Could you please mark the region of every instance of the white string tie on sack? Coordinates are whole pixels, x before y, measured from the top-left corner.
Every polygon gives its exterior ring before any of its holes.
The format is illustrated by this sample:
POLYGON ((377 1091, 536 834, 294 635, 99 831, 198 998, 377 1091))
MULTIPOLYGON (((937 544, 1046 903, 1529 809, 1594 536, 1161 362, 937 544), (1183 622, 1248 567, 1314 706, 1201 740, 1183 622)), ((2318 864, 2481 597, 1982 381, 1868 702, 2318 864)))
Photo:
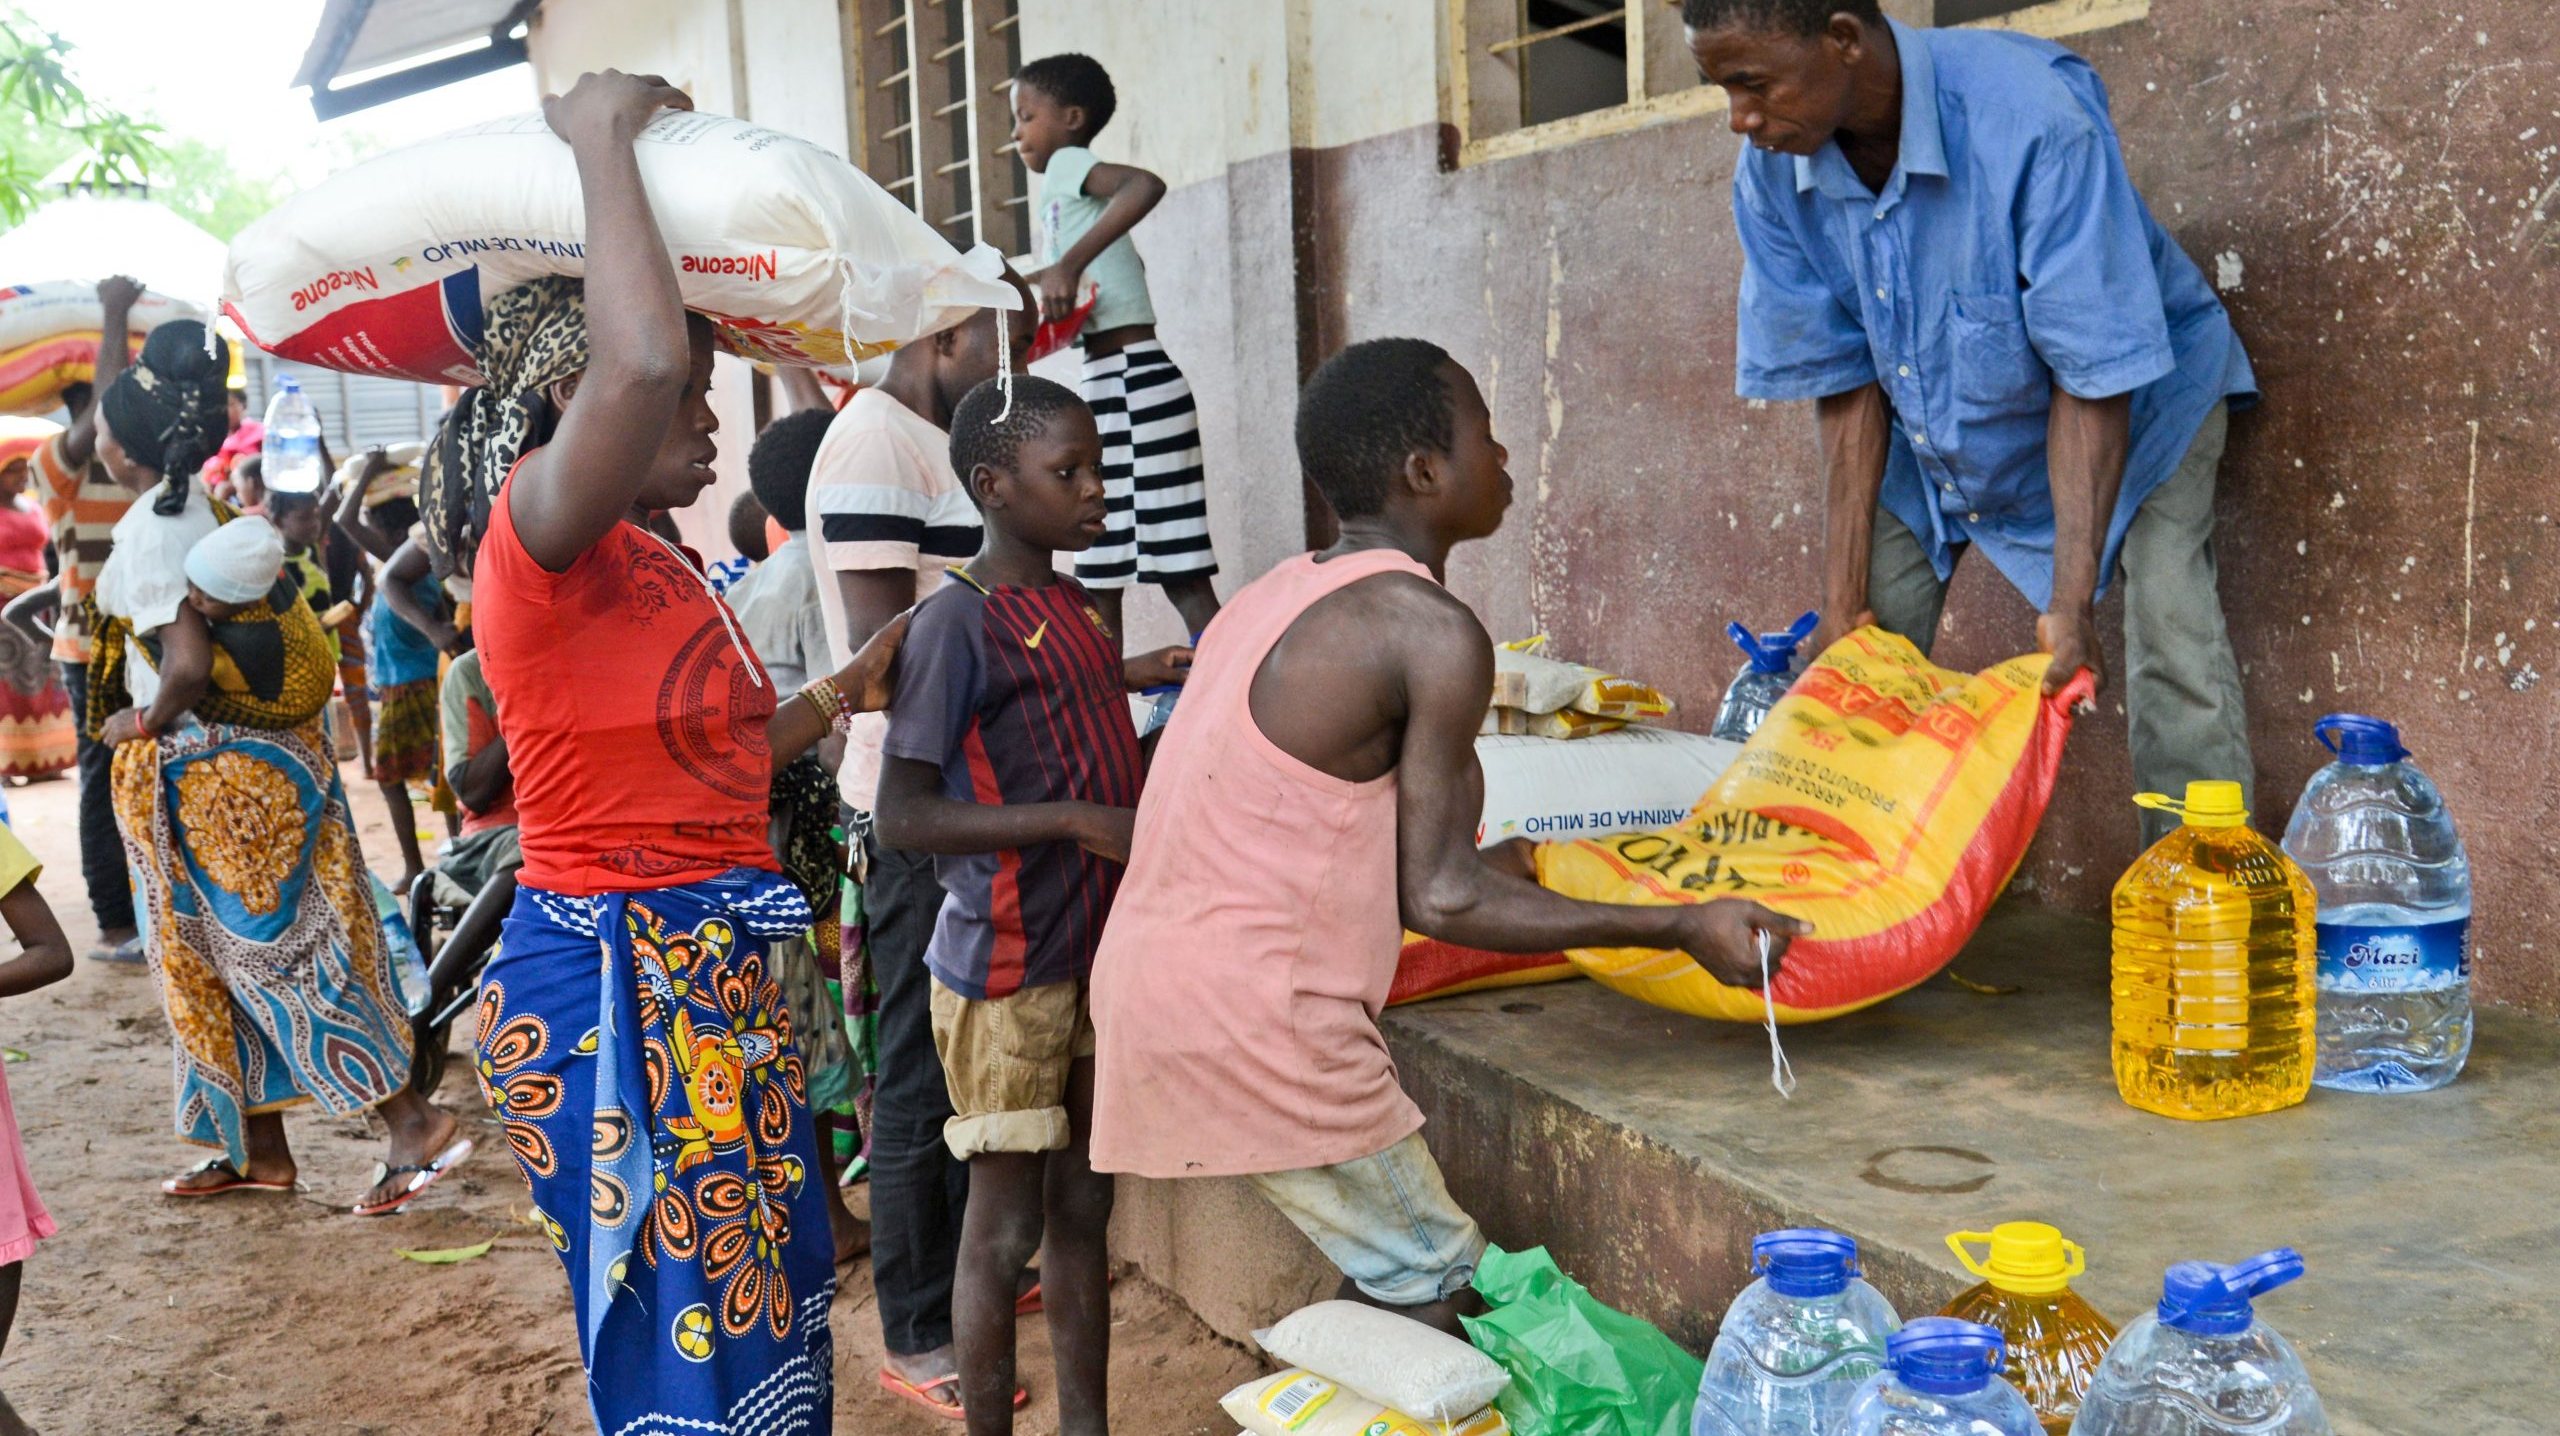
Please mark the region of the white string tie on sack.
POLYGON ((1761 928, 1755 932, 1761 976, 1761 987, 1764 1003, 1764 1019, 1770 1045, 1772 1066, 1772 1083, 1783 1099, 1790 1100, 1798 1082, 1780 1041, 1774 998, 1771 992, 1773 935, 1761 928))

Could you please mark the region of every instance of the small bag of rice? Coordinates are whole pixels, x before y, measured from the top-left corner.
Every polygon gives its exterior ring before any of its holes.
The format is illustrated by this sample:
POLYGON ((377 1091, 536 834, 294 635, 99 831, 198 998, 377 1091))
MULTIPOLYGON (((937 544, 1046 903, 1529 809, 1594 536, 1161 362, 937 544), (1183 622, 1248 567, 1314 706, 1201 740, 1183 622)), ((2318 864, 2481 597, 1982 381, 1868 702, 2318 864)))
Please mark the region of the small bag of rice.
POLYGON ((1423 1420, 1387 1406, 1329 1379, 1296 1368, 1240 1385, 1221 1399, 1224 1412, 1244 1429, 1240 1436, 1510 1436, 1505 1418, 1488 1406, 1455 1423, 1423 1420))
POLYGON ((1485 1408, 1510 1380, 1504 1368, 1466 1342, 1396 1314, 1356 1302, 1333 1299, 1303 1308, 1256 1337, 1275 1360, 1324 1376, 1383 1405, 1433 1423, 1459 1420, 1485 1408))

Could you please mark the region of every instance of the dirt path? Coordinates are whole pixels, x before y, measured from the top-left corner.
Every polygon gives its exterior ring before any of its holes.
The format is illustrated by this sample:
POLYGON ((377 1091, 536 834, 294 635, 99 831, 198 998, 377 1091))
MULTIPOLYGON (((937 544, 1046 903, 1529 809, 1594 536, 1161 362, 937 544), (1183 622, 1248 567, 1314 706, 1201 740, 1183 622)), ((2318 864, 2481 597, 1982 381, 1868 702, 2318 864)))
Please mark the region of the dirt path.
MULTIPOLYGON (((566 1285, 548 1242, 521 1220, 530 1205, 462 1057, 449 1070, 440 1101, 461 1116, 480 1145, 471 1162, 400 1217, 368 1221, 344 1215, 383 1150, 376 1122, 299 1112, 287 1118, 304 1188, 295 1195, 243 1195, 182 1206, 160 1196, 156 1183, 203 1155, 172 1137, 166 1020, 150 977, 85 961, 67 982, 0 1006, 0 1044, 28 1054, 6 1070, 36 1183, 61 1230, 28 1261, 21 1307, 0 1368, 0 1390, 44 1433, 435 1433, 439 1436, 519 1436, 590 1431, 566 1285), (457 1266, 420 1266, 394 1250, 462 1247, 492 1239, 489 1255, 457 1266)), ((1114 1296, 1113 1426, 1148 1433, 1230 1432, 1216 1396, 1261 1368, 1254 1358, 1218 1340, 1161 1291, 1132 1278, 1114 1296)), ((878 1393, 879 1331, 867 1266, 848 1273, 834 1310, 838 1430, 870 1436, 950 1436, 958 1430, 878 1393)), ((47 865, 39 885, 83 952, 94 935, 79 876, 73 785, 62 780, 7 791, 16 831, 47 865)), ((1036 1316, 1023 1324, 1024 1377, 1035 1398, 1016 1429, 1033 1436, 1057 1431, 1045 1334, 1036 1316)), ((354 792, 363 844, 379 871, 394 850, 378 798, 367 783, 354 792)))

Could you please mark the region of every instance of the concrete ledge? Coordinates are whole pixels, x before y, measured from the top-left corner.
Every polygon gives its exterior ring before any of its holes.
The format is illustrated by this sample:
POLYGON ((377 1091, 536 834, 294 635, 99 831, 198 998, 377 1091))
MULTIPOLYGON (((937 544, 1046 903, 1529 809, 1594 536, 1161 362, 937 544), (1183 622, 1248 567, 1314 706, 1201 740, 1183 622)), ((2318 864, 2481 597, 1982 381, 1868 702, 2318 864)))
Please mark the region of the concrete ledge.
MULTIPOLYGON (((2082 1293, 2120 1323, 2149 1306, 2166 1263, 2189 1256, 2227 1261, 2284 1243, 2304 1250, 2310 1275, 2266 1301, 2264 1311, 2303 1351, 2340 1432, 2544 1432, 2560 1387, 2560 1028, 2502 1010, 2484 1011, 2470 1071, 2443 1093, 2381 1099, 2317 1092, 2302 1108, 2238 1122, 2187 1125, 2136 1113, 2116 1099, 2108 1066, 2104 926, 2025 908, 2000 911, 1954 968, 1975 982, 2019 990, 1986 996, 1941 980, 1872 1011, 1783 1034, 1802 1084, 1789 1103, 1769 1088, 1767 1041, 1760 1029, 1683 1019, 1580 982, 1455 998, 1389 1013, 1386 1029, 1454 1193, 1506 1248, 1543 1243, 1597 1294, 1702 1351, 1744 1274, 1751 1235, 1779 1225, 1829 1225, 1860 1237, 1872 1277, 1906 1316, 1931 1312, 1970 1282, 1942 1246, 1944 1233, 2022 1217, 2052 1221, 2091 1250, 2082 1293)), ((1335 1275, 1293 1230, 1239 1183, 1122 1183, 1115 1247, 1235 1339, 1333 1288, 1335 1275)))

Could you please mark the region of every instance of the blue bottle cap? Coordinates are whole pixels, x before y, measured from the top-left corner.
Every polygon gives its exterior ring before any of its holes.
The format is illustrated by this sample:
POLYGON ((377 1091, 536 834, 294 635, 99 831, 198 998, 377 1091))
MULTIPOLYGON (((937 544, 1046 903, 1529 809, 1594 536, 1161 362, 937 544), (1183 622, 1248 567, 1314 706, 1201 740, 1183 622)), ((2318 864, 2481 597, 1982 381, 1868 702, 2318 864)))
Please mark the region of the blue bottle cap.
POLYGON ((1850 1280, 1861 1274, 1857 1243, 1847 1235, 1824 1229, 1788 1229, 1761 1234, 1754 1240, 1751 1253, 1752 1271, 1766 1279, 1772 1290, 1789 1297, 1819 1297, 1844 1292, 1850 1280))
POLYGON ((1784 632, 1755 634, 1739 622, 1729 622, 1726 632, 1749 660, 1751 670, 1758 673, 1783 674, 1791 670, 1798 649, 1819 623, 1819 613, 1808 611, 1784 632))
POLYGON ((1945 1317, 1915 1318, 1886 1340, 1887 1359, 1900 1383, 1914 1391, 1937 1396, 1964 1396, 1981 1390, 2004 1369, 2005 1340, 1994 1327, 1945 1317))
POLYGON ((2315 725, 2315 737, 2342 762, 2354 766, 2385 766, 2410 756, 2395 726, 2387 721, 2362 715, 2340 713, 2323 717, 2315 725))
POLYGON ((2157 1313, 2161 1324, 2196 1335, 2227 1336, 2246 1332, 2254 1318, 2252 1299, 2304 1275, 2304 1259, 2290 1247, 2276 1249, 2228 1266, 2196 1261, 2176 1263, 2167 1269, 2157 1313))

